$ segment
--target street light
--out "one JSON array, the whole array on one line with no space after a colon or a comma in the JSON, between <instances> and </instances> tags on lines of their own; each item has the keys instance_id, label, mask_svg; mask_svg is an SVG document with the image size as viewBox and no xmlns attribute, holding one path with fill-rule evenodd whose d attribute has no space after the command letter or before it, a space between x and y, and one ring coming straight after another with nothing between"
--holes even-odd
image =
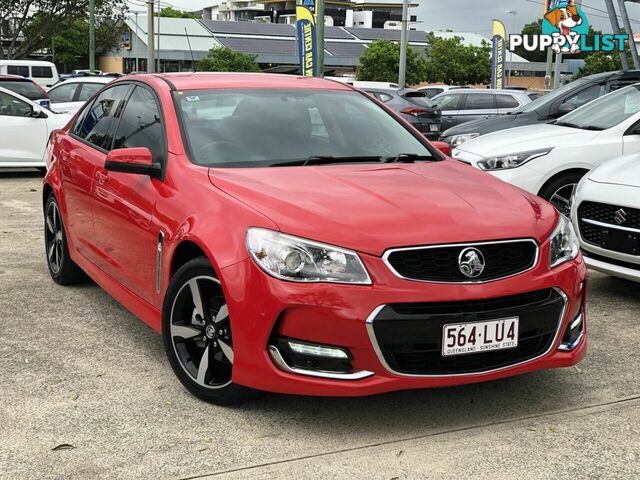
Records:
<instances>
[{"instance_id":1,"label":"street light","mask_svg":"<svg viewBox=\"0 0 640 480\"><path fill-rule=\"evenodd\" d=\"M511 84L512 67L513 59L513 52L509 44L510 59L509 63L508 78L508 85L510 88ZM510 9L505 11L506 14L511 15L514 17L514 26L515 24L515 17L518 13L518 11L516 10ZM511 34L506 35L509 37L510 35ZM515 30L515 25L514 28Z\"/></svg>"}]
</instances>

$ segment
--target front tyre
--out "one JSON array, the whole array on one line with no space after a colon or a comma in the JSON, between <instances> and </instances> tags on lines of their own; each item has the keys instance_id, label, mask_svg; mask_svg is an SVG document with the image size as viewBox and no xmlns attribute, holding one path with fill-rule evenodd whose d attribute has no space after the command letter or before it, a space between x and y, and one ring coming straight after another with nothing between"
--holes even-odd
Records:
<instances>
[{"instance_id":1,"label":"front tyre","mask_svg":"<svg viewBox=\"0 0 640 480\"><path fill-rule=\"evenodd\" d=\"M230 318L223 292L214 270L207 258L201 257L190 261L181 267L173 276L165 297L163 308L163 336L166 354L175 373L183 385L194 395L202 400L220 405L233 405L253 399L258 395L257 391L235 384L231 381L234 360L233 343Z\"/></svg>"},{"instance_id":2,"label":"front tyre","mask_svg":"<svg viewBox=\"0 0 640 480\"><path fill-rule=\"evenodd\" d=\"M570 218L573 196L578 185L586 172L572 171L560 175L545 184L539 193L539 196L548 201L561 213Z\"/></svg>"}]
</instances>

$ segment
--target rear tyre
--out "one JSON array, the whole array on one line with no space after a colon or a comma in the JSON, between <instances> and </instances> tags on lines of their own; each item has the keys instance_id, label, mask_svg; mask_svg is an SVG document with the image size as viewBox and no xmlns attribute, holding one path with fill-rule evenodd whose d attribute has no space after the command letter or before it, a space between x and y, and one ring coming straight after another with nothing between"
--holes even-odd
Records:
<instances>
[{"instance_id":1,"label":"rear tyre","mask_svg":"<svg viewBox=\"0 0 640 480\"><path fill-rule=\"evenodd\" d=\"M246 402L259 396L260 392L235 384L231 380L234 360L232 330L229 314L221 285L210 262L204 256L188 262L177 271L172 279L166 294L163 307L163 336L166 354L174 372L186 389L201 400L220 405L232 405Z\"/></svg>"},{"instance_id":2,"label":"rear tyre","mask_svg":"<svg viewBox=\"0 0 640 480\"><path fill-rule=\"evenodd\" d=\"M59 206L55 197L52 192L47 199L44 212L45 222L44 228L45 246L45 250L49 272L52 279L60 285L72 285L85 282L87 277L77 264L70 258L64 226Z\"/></svg>"},{"instance_id":3,"label":"rear tyre","mask_svg":"<svg viewBox=\"0 0 640 480\"><path fill-rule=\"evenodd\" d=\"M545 184L539 193L539 196L548 201L561 213L569 217L571 212L573 195L578 184L583 177L588 172L575 172L575 171L559 175Z\"/></svg>"}]
</instances>

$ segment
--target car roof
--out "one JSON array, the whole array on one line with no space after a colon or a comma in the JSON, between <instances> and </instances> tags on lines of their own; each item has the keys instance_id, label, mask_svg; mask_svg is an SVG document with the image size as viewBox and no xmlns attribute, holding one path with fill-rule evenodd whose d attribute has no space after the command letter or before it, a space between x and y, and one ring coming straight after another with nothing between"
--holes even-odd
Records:
<instances>
[{"instance_id":1,"label":"car roof","mask_svg":"<svg viewBox=\"0 0 640 480\"><path fill-rule=\"evenodd\" d=\"M34 83L31 79L18 75L2 74L4 75L0 75L0 81L18 81Z\"/></svg>"},{"instance_id":2,"label":"car roof","mask_svg":"<svg viewBox=\"0 0 640 480\"><path fill-rule=\"evenodd\" d=\"M19 65L17 66L25 65L30 66L28 65L43 66L55 66L52 62L47 61L35 60L0 60L0 65Z\"/></svg>"},{"instance_id":3,"label":"car roof","mask_svg":"<svg viewBox=\"0 0 640 480\"><path fill-rule=\"evenodd\" d=\"M352 91L353 87L336 81L313 77L308 77L279 74L255 73L200 72L195 73L136 74L118 78L114 83L131 80L137 80L156 85L158 79L162 79L177 90L216 89L251 88L330 89L335 90Z\"/></svg>"},{"instance_id":4,"label":"car roof","mask_svg":"<svg viewBox=\"0 0 640 480\"><path fill-rule=\"evenodd\" d=\"M88 83L105 84L110 83L116 79L116 77L100 77L94 76L96 77L73 77L60 82L53 86L52 88L57 87L63 85L78 83Z\"/></svg>"}]
</instances>

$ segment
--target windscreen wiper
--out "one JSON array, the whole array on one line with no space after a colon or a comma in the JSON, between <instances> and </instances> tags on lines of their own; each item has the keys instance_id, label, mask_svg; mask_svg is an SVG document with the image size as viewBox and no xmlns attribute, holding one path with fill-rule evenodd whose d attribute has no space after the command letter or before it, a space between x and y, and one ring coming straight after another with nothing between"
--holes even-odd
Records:
<instances>
[{"instance_id":1,"label":"windscreen wiper","mask_svg":"<svg viewBox=\"0 0 640 480\"><path fill-rule=\"evenodd\" d=\"M385 163L413 163L417 161L434 161L438 160L434 157L429 155L420 155L413 153L401 153L394 157L389 157L385 159Z\"/></svg>"},{"instance_id":2,"label":"windscreen wiper","mask_svg":"<svg viewBox=\"0 0 640 480\"><path fill-rule=\"evenodd\" d=\"M595 126L585 125L580 125L564 122L555 122L555 125L562 126L584 130L595 131L600 131L604 130L604 128Z\"/></svg>"},{"instance_id":3,"label":"windscreen wiper","mask_svg":"<svg viewBox=\"0 0 640 480\"><path fill-rule=\"evenodd\" d=\"M566 122L561 122L557 121L553 123L556 124L554 125L560 126L572 128L582 128L578 125Z\"/></svg>"},{"instance_id":4,"label":"windscreen wiper","mask_svg":"<svg viewBox=\"0 0 640 480\"><path fill-rule=\"evenodd\" d=\"M330 164L353 163L380 163L384 161L382 157L378 156L346 156L342 157L328 156L311 156L304 160L298 160L274 163L269 166L273 167L290 166L328 165Z\"/></svg>"}]
</instances>

